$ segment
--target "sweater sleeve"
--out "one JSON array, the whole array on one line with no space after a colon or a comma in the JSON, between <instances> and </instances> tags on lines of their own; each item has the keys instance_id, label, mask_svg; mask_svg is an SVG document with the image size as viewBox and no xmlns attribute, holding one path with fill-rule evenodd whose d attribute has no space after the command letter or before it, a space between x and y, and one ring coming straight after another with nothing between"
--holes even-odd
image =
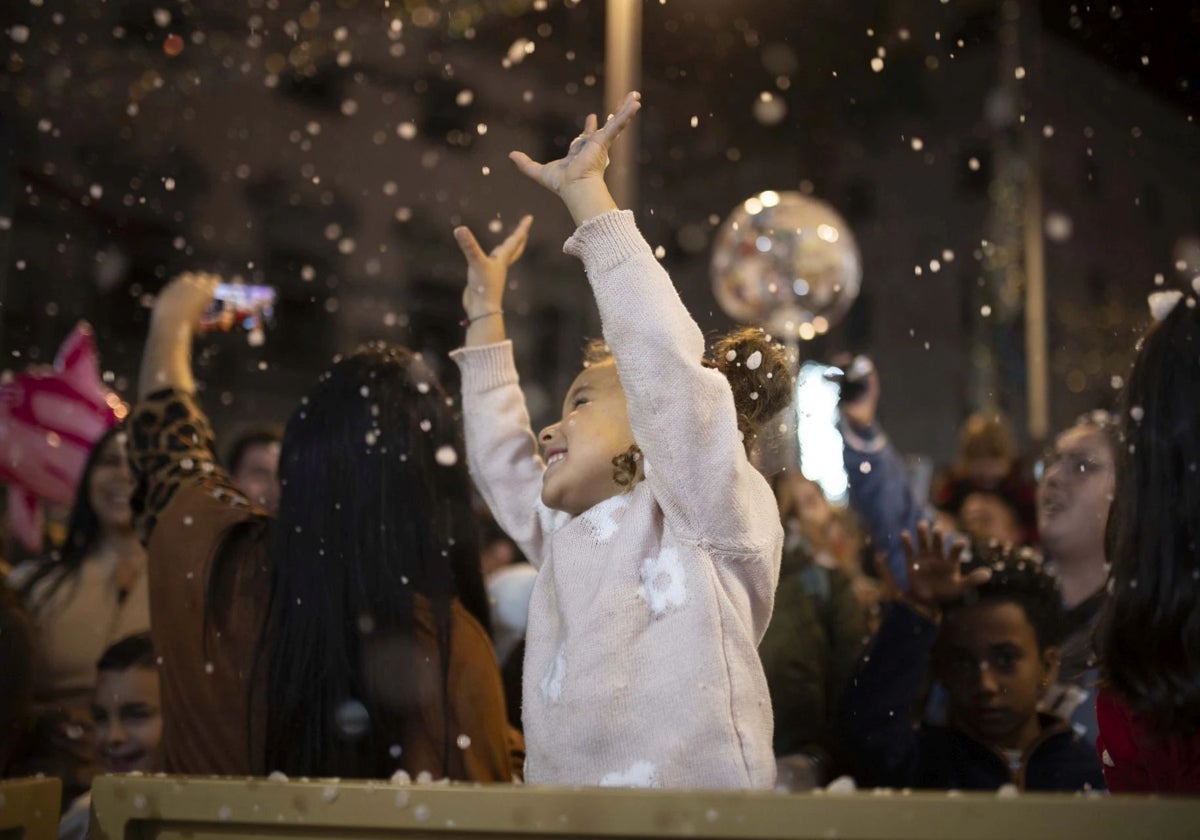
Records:
<instances>
[{"instance_id":1,"label":"sweater sleeve","mask_svg":"<svg viewBox=\"0 0 1200 840\"><path fill-rule=\"evenodd\" d=\"M921 691L929 666L932 648L937 634L937 625L897 602L886 613L876 636L863 656L842 697L835 716L837 736L850 755L858 771L856 777L861 785L910 786L919 762L919 736L912 726L911 713Z\"/></svg>"},{"instance_id":2,"label":"sweater sleeve","mask_svg":"<svg viewBox=\"0 0 1200 840\"><path fill-rule=\"evenodd\" d=\"M673 530L681 536L733 552L757 551L780 537L781 527L769 486L747 459L738 426L732 391L724 375L701 364L706 346L702 333L685 308L669 278L637 228L630 211L612 211L585 222L566 243L564 252L582 259L601 315L604 338L613 354L627 402L632 432L643 456L646 480Z\"/></svg>"},{"instance_id":3,"label":"sweater sleeve","mask_svg":"<svg viewBox=\"0 0 1200 840\"><path fill-rule=\"evenodd\" d=\"M129 420L129 459L136 486L133 506L143 540L148 544L162 514L177 496L187 496L190 506L194 497L198 506L210 506L210 499L217 499L217 507L228 506L237 510L236 517L249 517L263 513L244 497L215 457L215 441L211 425L194 395L174 389L166 389L149 395L135 409Z\"/></svg>"},{"instance_id":4,"label":"sweater sleeve","mask_svg":"<svg viewBox=\"0 0 1200 840\"><path fill-rule=\"evenodd\" d=\"M540 457L514 362L511 341L498 344L457 349L450 354L461 370L464 425L468 467L477 488L500 526L514 541L533 565L541 568L544 537L565 519L567 515L551 511L542 504L540 497L545 466Z\"/></svg>"}]
</instances>

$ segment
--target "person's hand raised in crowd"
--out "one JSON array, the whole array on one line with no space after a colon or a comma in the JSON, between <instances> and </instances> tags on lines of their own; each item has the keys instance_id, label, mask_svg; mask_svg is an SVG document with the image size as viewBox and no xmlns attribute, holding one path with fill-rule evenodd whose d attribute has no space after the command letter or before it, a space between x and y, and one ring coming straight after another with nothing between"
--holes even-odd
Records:
<instances>
[{"instance_id":1,"label":"person's hand raised in crowd","mask_svg":"<svg viewBox=\"0 0 1200 840\"><path fill-rule=\"evenodd\" d=\"M213 300L220 278L214 274L188 272L175 277L161 291L153 307L149 332L141 363L138 386L138 398L142 399L160 389L171 388L191 393L196 390L190 363L191 342L194 335L202 330L203 316Z\"/></svg>"},{"instance_id":2,"label":"person's hand raised in crowd","mask_svg":"<svg viewBox=\"0 0 1200 840\"><path fill-rule=\"evenodd\" d=\"M863 432L872 428L876 421L881 392L880 381L877 370L873 366L864 381L865 389L852 400L844 400L840 402L839 409L845 419L856 431ZM845 371L853 364L853 359L847 355L833 361Z\"/></svg>"},{"instance_id":3,"label":"person's hand raised in crowd","mask_svg":"<svg viewBox=\"0 0 1200 840\"><path fill-rule=\"evenodd\" d=\"M915 543L910 532L902 532L901 538L907 562L908 588L903 597L905 601L931 617L940 616L942 605L955 601L968 591L988 581L992 574L989 568L976 569L964 576L961 571L961 560L966 547L965 541L957 541L947 549L943 532L923 522L919 524Z\"/></svg>"},{"instance_id":4,"label":"person's hand raised in crowd","mask_svg":"<svg viewBox=\"0 0 1200 840\"><path fill-rule=\"evenodd\" d=\"M615 113L600 128L596 114L587 115L583 132L574 140L563 158L545 163L536 162L523 152L512 151L510 157L522 173L556 194L566 203L577 224L616 207L604 184L603 175L609 163L609 151L616 139L631 121L641 106L639 92L629 92Z\"/></svg>"},{"instance_id":5,"label":"person's hand raised in crowd","mask_svg":"<svg viewBox=\"0 0 1200 840\"><path fill-rule=\"evenodd\" d=\"M212 303L216 290L221 278L214 274L185 272L172 279L159 294L153 306L153 318L158 326L173 326L192 332L199 331L204 314Z\"/></svg>"},{"instance_id":6,"label":"person's hand raised in crowd","mask_svg":"<svg viewBox=\"0 0 1200 840\"><path fill-rule=\"evenodd\" d=\"M519 260L525 249L533 217L526 214L506 239L486 253L471 231L465 226L455 227L454 236L467 263L468 272L462 300L465 314L464 324L467 328L467 344L474 345L499 342L505 339L502 315L503 300L509 267Z\"/></svg>"}]
</instances>

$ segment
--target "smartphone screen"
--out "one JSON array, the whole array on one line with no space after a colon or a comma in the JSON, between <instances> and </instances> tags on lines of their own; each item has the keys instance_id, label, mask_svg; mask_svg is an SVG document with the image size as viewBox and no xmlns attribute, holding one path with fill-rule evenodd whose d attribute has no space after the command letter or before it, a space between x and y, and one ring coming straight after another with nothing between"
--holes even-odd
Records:
<instances>
[{"instance_id":1,"label":"smartphone screen","mask_svg":"<svg viewBox=\"0 0 1200 840\"><path fill-rule=\"evenodd\" d=\"M240 325L243 329L260 334L265 324L273 319L276 299L276 290L271 286L220 283L217 287L212 304L202 318L202 325L207 328L221 327L228 328Z\"/></svg>"}]
</instances>

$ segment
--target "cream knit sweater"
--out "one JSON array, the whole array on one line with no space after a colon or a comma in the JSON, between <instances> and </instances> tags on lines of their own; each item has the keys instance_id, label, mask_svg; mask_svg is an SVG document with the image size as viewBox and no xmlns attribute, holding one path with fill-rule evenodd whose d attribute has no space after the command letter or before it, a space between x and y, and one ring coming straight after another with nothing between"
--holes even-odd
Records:
<instances>
[{"instance_id":1,"label":"cream knit sweater","mask_svg":"<svg viewBox=\"0 0 1200 840\"><path fill-rule=\"evenodd\" d=\"M543 468L508 343L456 350L452 355L462 370L467 455L471 473L497 520L539 569L530 604L523 692L523 717L527 747L526 781L533 784L644 786L711 789L768 788L775 782L771 705L757 647L771 616L783 537L777 506L766 481L747 460L738 430L732 393L722 373L701 366L705 340L627 211L611 211L586 223L567 241L564 251L583 259L626 397L633 434L644 456L646 478L639 485L573 518L547 509L540 501Z\"/></svg>"}]
</instances>

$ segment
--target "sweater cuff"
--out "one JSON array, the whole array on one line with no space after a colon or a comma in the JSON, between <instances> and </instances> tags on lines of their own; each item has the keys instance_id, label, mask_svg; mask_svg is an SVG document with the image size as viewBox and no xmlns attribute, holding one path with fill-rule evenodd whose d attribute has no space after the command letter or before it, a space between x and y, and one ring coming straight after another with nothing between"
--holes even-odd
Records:
<instances>
[{"instance_id":1,"label":"sweater cuff","mask_svg":"<svg viewBox=\"0 0 1200 840\"><path fill-rule=\"evenodd\" d=\"M612 210L595 217L582 224L564 244L564 253L581 259L588 274L607 271L631 257L641 255L653 255L636 225L632 211L626 210Z\"/></svg>"},{"instance_id":2,"label":"sweater cuff","mask_svg":"<svg viewBox=\"0 0 1200 840\"><path fill-rule=\"evenodd\" d=\"M499 343L472 347L461 347L451 352L450 357L459 367L462 379L462 392L478 393L505 386L518 384L519 379L515 364L512 340L507 340Z\"/></svg>"}]
</instances>

